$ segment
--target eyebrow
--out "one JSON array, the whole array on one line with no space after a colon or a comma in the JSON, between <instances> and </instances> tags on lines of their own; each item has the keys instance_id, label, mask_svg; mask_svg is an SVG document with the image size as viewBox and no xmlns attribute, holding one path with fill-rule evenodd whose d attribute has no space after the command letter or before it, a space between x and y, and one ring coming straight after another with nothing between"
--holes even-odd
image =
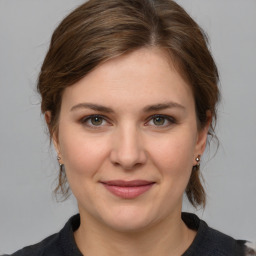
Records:
<instances>
[{"instance_id":1,"label":"eyebrow","mask_svg":"<svg viewBox=\"0 0 256 256\"><path fill-rule=\"evenodd\" d=\"M114 113L114 111L110 108L102 105L90 103L80 103L76 105L74 105L71 109L71 111L73 111L77 109L82 109L86 108L101 112L110 113Z\"/></svg>"},{"instance_id":2,"label":"eyebrow","mask_svg":"<svg viewBox=\"0 0 256 256\"><path fill-rule=\"evenodd\" d=\"M143 108L143 112L150 112L162 110L172 108L179 108L185 110L185 107L182 105L178 103L174 102L168 102L166 103L162 103L151 105L146 106ZM90 103L80 103L74 106L69 110L72 111L79 109L90 109L101 112L108 113L114 113L114 110L108 107L102 105Z\"/></svg>"},{"instance_id":3,"label":"eyebrow","mask_svg":"<svg viewBox=\"0 0 256 256\"><path fill-rule=\"evenodd\" d=\"M143 108L144 113L145 112L149 112L162 110L172 108L179 108L185 110L185 107L182 105L178 103L174 102L169 102L165 103L161 103L153 105L150 105Z\"/></svg>"}]
</instances>

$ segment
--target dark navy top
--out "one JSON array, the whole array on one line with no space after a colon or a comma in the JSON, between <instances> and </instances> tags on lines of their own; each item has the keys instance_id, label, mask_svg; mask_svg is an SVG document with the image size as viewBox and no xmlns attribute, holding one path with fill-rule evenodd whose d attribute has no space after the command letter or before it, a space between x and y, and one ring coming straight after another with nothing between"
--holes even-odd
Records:
<instances>
[{"instance_id":1,"label":"dark navy top","mask_svg":"<svg viewBox=\"0 0 256 256\"><path fill-rule=\"evenodd\" d=\"M242 240L236 240L231 237L209 227L204 221L199 219L195 214L187 213L182 213L182 219L189 228L197 231L196 237L190 246L182 256L235 256L256 255L254 251L245 246L246 241ZM13 256L83 256L76 245L73 233L77 230L80 224L80 215L78 214L70 218L61 231L48 237L39 243L24 248L10 255Z\"/></svg>"}]
</instances>

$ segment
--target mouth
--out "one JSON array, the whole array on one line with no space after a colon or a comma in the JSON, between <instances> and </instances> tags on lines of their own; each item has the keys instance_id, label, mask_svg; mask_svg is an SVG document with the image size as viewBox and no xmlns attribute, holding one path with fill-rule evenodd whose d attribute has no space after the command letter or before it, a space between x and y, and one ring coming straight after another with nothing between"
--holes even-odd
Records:
<instances>
[{"instance_id":1,"label":"mouth","mask_svg":"<svg viewBox=\"0 0 256 256\"><path fill-rule=\"evenodd\" d=\"M134 180L130 181L118 180L109 180L111 181L107 181L101 182L107 190L116 196L125 199L133 199L143 194L152 188L152 187L155 183L155 182L143 180Z\"/></svg>"}]
</instances>

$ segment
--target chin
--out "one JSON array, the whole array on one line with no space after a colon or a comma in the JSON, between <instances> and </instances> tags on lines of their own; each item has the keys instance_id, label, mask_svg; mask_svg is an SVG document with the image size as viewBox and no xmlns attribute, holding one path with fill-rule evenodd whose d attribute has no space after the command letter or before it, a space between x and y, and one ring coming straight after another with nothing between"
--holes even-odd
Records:
<instances>
[{"instance_id":1,"label":"chin","mask_svg":"<svg viewBox=\"0 0 256 256\"><path fill-rule=\"evenodd\" d=\"M135 233L140 232L150 227L152 225L150 225L151 223L145 220L140 220L132 218L119 218L121 219L110 221L112 222L105 223L114 231L116 231L122 233Z\"/></svg>"},{"instance_id":2,"label":"chin","mask_svg":"<svg viewBox=\"0 0 256 256\"><path fill-rule=\"evenodd\" d=\"M112 209L110 213L108 214L104 214L102 220L104 224L111 228L113 230L120 232L125 232L132 233L141 231L149 227L155 223L159 217L156 215L151 211L147 211L146 209L142 209L137 207L125 206L127 207L119 207L119 209Z\"/></svg>"}]
</instances>

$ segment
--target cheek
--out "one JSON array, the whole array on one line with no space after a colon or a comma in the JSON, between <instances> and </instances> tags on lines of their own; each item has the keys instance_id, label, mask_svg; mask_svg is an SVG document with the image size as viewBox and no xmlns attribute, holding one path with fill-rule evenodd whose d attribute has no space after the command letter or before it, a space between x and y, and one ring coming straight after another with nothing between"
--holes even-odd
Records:
<instances>
[{"instance_id":1,"label":"cheek","mask_svg":"<svg viewBox=\"0 0 256 256\"><path fill-rule=\"evenodd\" d=\"M110 144L106 142L107 138L99 140L91 136L85 136L84 133L75 132L70 132L67 128L59 134L61 151L63 158L64 163L69 182L73 184L73 180L76 180L76 182L81 182L81 177L94 177L97 171L103 163L108 151L107 146Z\"/></svg>"},{"instance_id":2,"label":"cheek","mask_svg":"<svg viewBox=\"0 0 256 256\"><path fill-rule=\"evenodd\" d=\"M170 183L177 184L181 183L186 185L190 176L193 164L194 151L195 147L195 141L194 137L190 134L185 133L177 134L172 134L172 136L166 137L158 141L151 146L152 151L150 155L154 165L158 168L162 177Z\"/></svg>"},{"instance_id":3,"label":"cheek","mask_svg":"<svg viewBox=\"0 0 256 256\"><path fill-rule=\"evenodd\" d=\"M96 188L93 184L96 182L99 175L99 170L102 169L102 166L105 162L106 157L107 153L106 142L97 140L91 137L87 136L81 136L77 133L73 136L69 136L70 132L62 135L63 140L60 140L67 179L72 192L79 201L86 196L86 201L88 205L94 205L94 199L91 195L97 194Z\"/></svg>"}]
</instances>

